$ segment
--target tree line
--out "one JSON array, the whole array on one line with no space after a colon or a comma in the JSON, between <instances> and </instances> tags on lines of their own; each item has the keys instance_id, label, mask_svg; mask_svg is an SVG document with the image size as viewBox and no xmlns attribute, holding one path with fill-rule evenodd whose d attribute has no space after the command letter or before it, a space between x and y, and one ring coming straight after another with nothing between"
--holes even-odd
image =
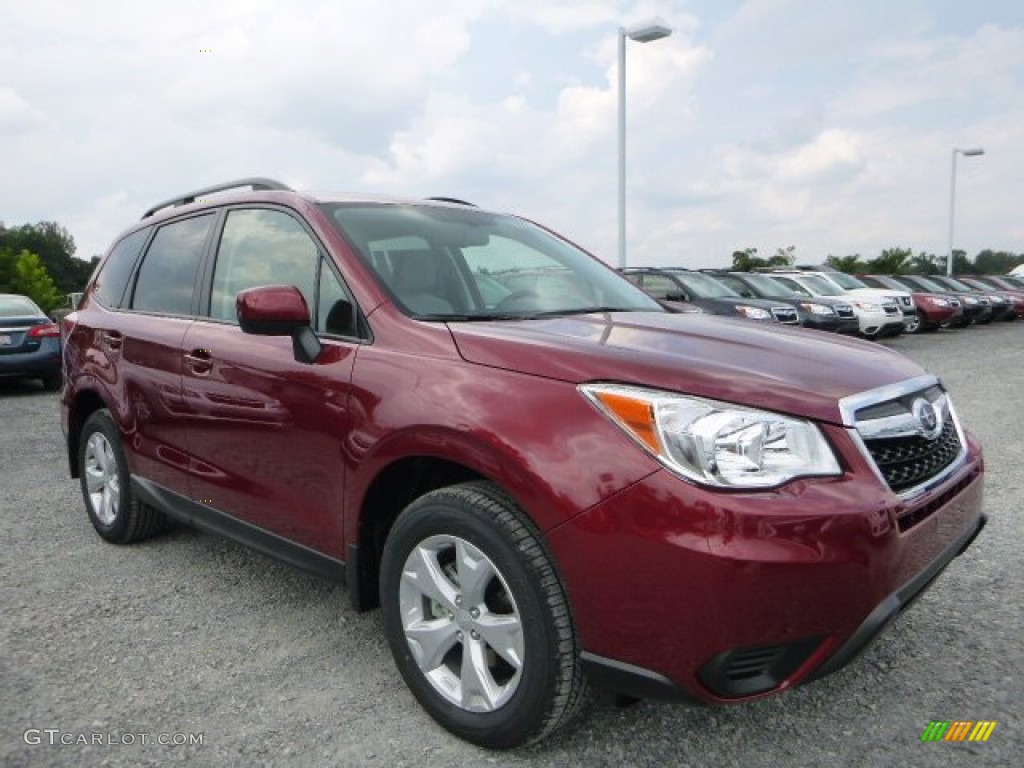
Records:
<instances>
[{"instance_id":1,"label":"tree line","mask_svg":"<svg viewBox=\"0 0 1024 768\"><path fill-rule=\"evenodd\" d=\"M65 295L83 290L99 258L95 255L89 262L74 258L75 246L74 239L68 231L56 222L42 222L9 227L0 222L0 293L14 293L28 296L47 313L65 303Z\"/></svg>"},{"instance_id":2,"label":"tree line","mask_svg":"<svg viewBox=\"0 0 1024 768\"><path fill-rule=\"evenodd\" d=\"M880 255L874 258L866 258L858 254L840 256L828 255L823 263L837 270L852 274L946 274L947 256L920 252L916 255L910 248L889 248L881 251ZM986 249L969 258L963 250L953 250L953 274L1004 274L1024 262L1024 254ZM732 269L736 271L791 267L797 262L794 245L786 248L780 248L770 257L758 256L756 247L734 251L732 255Z\"/></svg>"}]
</instances>

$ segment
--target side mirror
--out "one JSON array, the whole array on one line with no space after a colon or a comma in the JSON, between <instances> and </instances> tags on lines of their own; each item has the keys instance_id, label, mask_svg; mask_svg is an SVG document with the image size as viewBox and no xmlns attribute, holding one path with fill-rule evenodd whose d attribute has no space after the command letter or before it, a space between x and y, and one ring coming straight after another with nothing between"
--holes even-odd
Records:
<instances>
[{"instance_id":1,"label":"side mirror","mask_svg":"<svg viewBox=\"0 0 1024 768\"><path fill-rule=\"evenodd\" d=\"M303 363L311 364L320 356L321 344L311 327L308 306L300 291L294 286L277 285L256 287L242 291L236 296L236 313L241 330L248 334L274 336L291 336L293 344L293 353L296 360Z\"/></svg>"}]
</instances>

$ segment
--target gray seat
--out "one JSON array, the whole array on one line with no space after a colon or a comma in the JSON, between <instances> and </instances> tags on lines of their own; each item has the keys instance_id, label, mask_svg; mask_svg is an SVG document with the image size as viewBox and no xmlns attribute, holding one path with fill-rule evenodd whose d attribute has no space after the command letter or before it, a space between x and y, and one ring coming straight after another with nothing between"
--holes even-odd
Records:
<instances>
[{"instance_id":1,"label":"gray seat","mask_svg":"<svg viewBox=\"0 0 1024 768\"><path fill-rule=\"evenodd\" d=\"M432 251L392 251L390 255L392 274L390 286L403 305L416 314L449 314L454 311L451 303L438 294L438 269Z\"/></svg>"}]
</instances>

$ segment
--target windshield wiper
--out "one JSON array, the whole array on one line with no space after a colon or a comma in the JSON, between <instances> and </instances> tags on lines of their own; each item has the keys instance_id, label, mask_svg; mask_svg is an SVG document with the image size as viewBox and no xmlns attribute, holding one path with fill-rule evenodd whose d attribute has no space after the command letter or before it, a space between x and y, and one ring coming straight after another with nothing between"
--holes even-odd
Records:
<instances>
[{"instance_id":1,"label":"windshield wiper","mask_svg":"<svg viewBox=\"0 0 1024 768\"><path fill-rule=\"evenodd\" d=\"M521 313L479 313L475 314L455 313L427 313L412 315L413 319L426 321L443 322L484 321L513 320L531 319L534 315Z\"/></svg>"},{"instance_id":2,"label":"windshield wiper","mask_svg":"<svg viewBox=\"0 0 1024 768\"><path fill-rule=\"evenodd\" d=\"M601 306L590 307L563 309L534 313L530 316L535 318L548 317L603 313L620 312L628 312L641 311L636 308Z\"/></svg>"}]
</instances>

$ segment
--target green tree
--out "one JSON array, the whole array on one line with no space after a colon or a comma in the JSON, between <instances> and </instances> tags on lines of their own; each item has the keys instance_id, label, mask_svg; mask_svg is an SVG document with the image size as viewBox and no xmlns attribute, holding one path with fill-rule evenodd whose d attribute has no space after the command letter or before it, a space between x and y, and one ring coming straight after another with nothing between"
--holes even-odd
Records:
<instances>
[{"instance_id":1,"label":"green tree","mask_svg":"<svg viewBox=\"0 0 1024 768\"><path fill-rule=\"evenodd\" d=\"M975 267L967 257L966 252L962 250L955 249L953 252L953 274L963 274L968 275L977 273ZM943 269L945 266L945 260L943 260ZM945 274L945 268L941 272Z\"/></svg>"},{"instance_id":2,"label":"green tree","mask_svg":"<svg viewBox=\"0 0 1024 768\"><path fill-rule=\"evenodd\" d=\"M909 272L918 274L929 275L944 273L945 262L945 258L930 254L923 251L912 258L908 266Z\"/></svg>"},{"instance_id":3,"label":"green tree","mask_svg":"<svg viewBox=\"0 0 1024 768\"><path fill-rule=\"evenodd\" d=\"M743 250L734 251L732 255L732 270L737 271L755 271L759 269L766 269L791 266L795 262L794 245L787 248L779 248L772 257L764 258L757 256L757 248L749 247Z\"/></svg>"},{"instance_id":4,"label":"green tree","mask_svg":"<svg viewBox=\"0 0 1024 768\"><path fill-rule=\"evenodd\" d=\"M829 255L825 261L826 265L830 266L844 273L851 274L863 273L867 271L867 264L858 253L845 256L837 256Z\"/></svg>"},{"instance_id":5,"label":"green tree","mask_svg":"<svg viewBox=\"0 0 1024 768\"><path fill-rule=\"evenodd\" d=\"M910 271L910 266L913 260L912 250L908 248L889 248L882 251L880 256L868 262L867 267L871 273L884 274L902 274Z\"/></svg>"},{"instance_id":6,"label":"green tree","mask_svg":"<svg viewBox=\"0 0 1024 768\"><path fill-rule=\"evenodd\" d=\"M1024 262L1024 255L1020 255L1010 252L986 249L979 252L974 259L974 266L981 274L1005 274L1019 264Z\"/></svg>"},{"instance_id":7,"label":"green tree","mask_svg":"<svg viewBox=\"0 0 1024 768\"><path fill-rule=\"evenodd\" d=\"M0 249L6 249L13 253L18 254L24 250L37 254L42 264L50 275L60 293L65 293L82 290L92 271L90 263L73 257L76 248L73 237L65 228L55 221L26 224L8 228L0 224Z\"/></svg>"},{"instance_id":8,"label":"green tree","mask_svg":"<svg viewBox=\"0 0 1024 768\"><path fill-rule=\"evenodd\" d=\"M61 303L61 297L52 279L40 259L38 255L27 250L22 250L13 261L13 267L10 271L9 288L10 292L28 296L46 312L50 312Z\"/></svg>"}]
</instances>

